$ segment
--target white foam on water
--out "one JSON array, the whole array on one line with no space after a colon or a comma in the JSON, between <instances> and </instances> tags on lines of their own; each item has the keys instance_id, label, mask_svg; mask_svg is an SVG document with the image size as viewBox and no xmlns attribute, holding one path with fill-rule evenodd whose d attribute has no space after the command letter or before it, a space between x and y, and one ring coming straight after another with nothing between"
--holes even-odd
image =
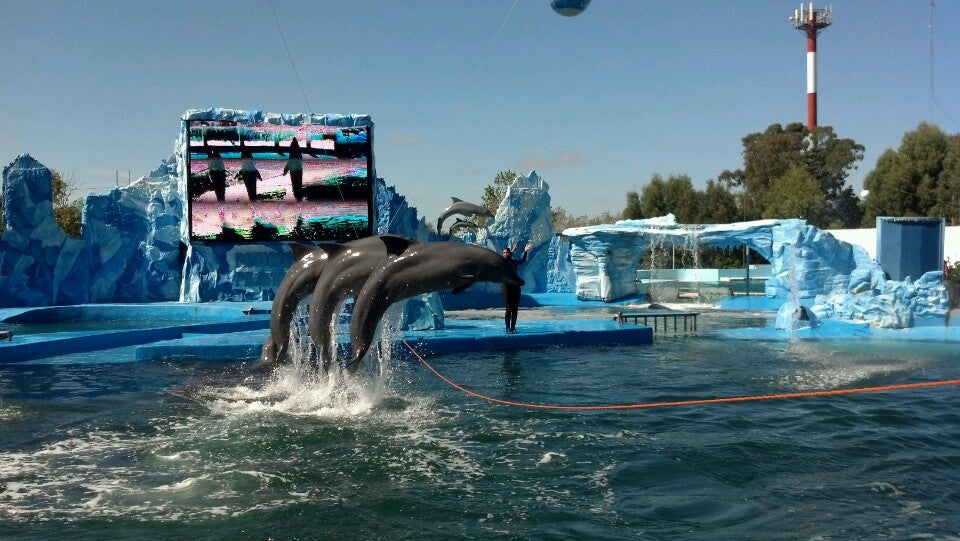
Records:
<instances>
[{"instance_id":1,"label":"white foam on water","mask_svg":"<svg viewBox=\"0 0 960 541\"><path fill-rule=\"evenodd\" d=\"M604 513L612 515L616 515L615 507L616 501L616 494L609 485L609 475L615 471L616 464L611 463L596 471L587 477L587 485L601 493L601 499L591 506L592 513Z\"/></svg>"},{"instance_id":2,"label":"white foam on water","mask_svg":"<svg viewBox=\"0 0 960 541\"><path fill-rule=\"evenodd\" d=\"M2 400L0 400L0 421L12 421L17 419L22 416L22 411L16 407L3 404Z\"/></svg>"},{"instance_id":3,"label":"white foam on water","mask_svg":"<svg viewBox=\"0 0 960 541\"><path fill-rule=\"evenodd\" d=\"M546 452L536 464L538 467L544 465L551 463L555 458L566 458L565 454L557 452Z\"/></svg>"},{"instance_id":4,"label":"white foam on water","mask_svg":"<svg viewBox=\"0 0 960 541\"><path fill-rule=\"evenodd\" d=\"M244 415L268 412L328 418L353 417L370 413L384 398L376 386L361 378L354 378L348 374L335 374L304 378L292 367L282 367L277 369L269 381L260 388L242 386L223 388L208 388L204 392L208 401L206 405L212 413L220 415Z\"/></svg>"},{"instance_id":5,"label":"white foam on water","mask_svg":"<svg viewBox=\"0 0 960 541\"><path fill-rule=\"evenodd\" d=\"M780 376L778 384L784 387L802 392L825 389L837 389L866 384L871 385L877 384L877 378L916 371L923 361L916 358L909 358L899 355L887 359L879 358L875 355L861 356L854 352L828 347L815 343L798 341L790 343L780 354L793 361L797 369L786 372Z\"/></svg>"},{"instance_id":6,"label":"white foam on water","mask_svg":"<svg viewBox=\"0 0 960 541\"><path fill-rule=\"evenodd\" d=\"M205 383L194 390L193 398L208 412L186 416L166 415L148 420L146 430L126 425L103 428L76 427L64 430L36 449L25 452L0 452L0 479L10 479L0 486L1 518L9 520L81 520L93 517L150 517L163 520L184 520L261 511L295 504L302 495L272 492L269 487L293 483L269 469L261 471L256 455L231 457L214 450L220 445L241 446L251 427L264 425L263 412L273 414L267 425L284 423L283 415L335 418L348 417L361 430L375 431L385 423L388 431L430 421L428 401L404 396L400 405L376 410L386 397L394 396L387 382L390 377L389 358L372 354L364 368L353 374L336 371L328 375L303 365L285 366L277 370L260 385ZM239 497L251 490L264 495L237 506ZM271 457L271 464L284 460L283 456Z\"/></svg>"},{"instance_id":7,"label":"white foam on water","mask_svg":"<svg viewBox=\"0 0 960 541\"><path fill-rule=\"evenodd\" d=\"M390 325L382 325L380 347L373 347L354 372L344 370L336 359L328 360L329 368L326 372L310 360L316 349L308 341L304 317L297 317L291 327L290 344L291 363L276 367L267 382L259 387L244 385L221 388L209 387L202 392L209 408L214 414L235 416L251 414L276 413L323 418L337 418L367 415L383 402L389 391L391 355Z\"/></svg>"}]
</instances>

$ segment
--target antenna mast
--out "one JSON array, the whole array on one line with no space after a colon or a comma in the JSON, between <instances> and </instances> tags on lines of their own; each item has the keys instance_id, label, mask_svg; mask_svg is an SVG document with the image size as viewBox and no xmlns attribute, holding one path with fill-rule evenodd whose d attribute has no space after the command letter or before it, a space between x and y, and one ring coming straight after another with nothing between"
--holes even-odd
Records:
<instances>
[{"instance_id":1,"label":"antenna mast","mask_svg":"<svg viewBox=\"0 0 960 541\"><path fill-rule=\"evenodd\" d=\"M817 35L825 28L832 24L832 11L830 6L824 9L814 9L812 1L808 5L801 4L799 9L789 18L795 29L804 33L807 39L807 91L808 113L807 127L811 132L817 127L816 59L816 51Z\"/></svg>"}]
</instances>

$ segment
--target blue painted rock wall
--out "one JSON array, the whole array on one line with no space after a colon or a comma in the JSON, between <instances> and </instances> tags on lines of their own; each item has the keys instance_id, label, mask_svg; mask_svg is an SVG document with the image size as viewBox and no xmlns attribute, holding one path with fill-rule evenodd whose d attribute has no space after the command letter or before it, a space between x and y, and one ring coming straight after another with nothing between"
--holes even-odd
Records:
<instances>
[{"instance_id":1,"label":"blue painted rock wall","mask_svg":"<svg viewBox=\"0 0 960 541\"><path fill-rule=\"evenodd\" d=\"M83 240L68 236L55 222L52 204L52 181L50 171L29 155L23 154L3 169L3 215L4 231L0 241L0 306L10 307L84 303L88 301L89 253Z\"/></svg>"},{"instance_id":2,"label":"blue painted rock wall","mask_svg":"<svg viewBox=\"0 0 960 541\"><path fill-rule=\"evenodd\" d=\"M766 297L808 305L818 318L835 318L868 323L882 328L905 328L932 321L941 325L949 313L949 300L940 272L927 273L915 281L893 281L886 278L878 263L869 257L863 248L843 242L801 220L767 220L729 224L695 226L676 224L673 215L645 220L625 220L610 224L565 230L563 234L571 241L571 258L576 276L576 292L579 299L611 301L637 292L636 271L642 257L653 244L729 246L747 245L770 261L772 277L765 284Z\"/></svg>"}]
</instances>

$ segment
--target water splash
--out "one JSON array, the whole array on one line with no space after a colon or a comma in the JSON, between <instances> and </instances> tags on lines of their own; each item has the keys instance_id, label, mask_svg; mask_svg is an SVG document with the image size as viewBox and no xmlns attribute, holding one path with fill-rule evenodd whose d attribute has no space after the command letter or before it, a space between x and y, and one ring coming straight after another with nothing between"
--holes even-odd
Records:
<instances>
[{"instance_id":1,"label":"water splash","mask_svg":"<svg viewBox=\"0 0 960 541\"><path fill-rule=\"evenodd\" d=\"M337 358L326 359L329 368L325 371L322 367L324 359L317 359L317 349L309 339L306 315L301 307L292 323L289 340L291 361L287 364L276 367L262 385L244 383L225 387L208 386L199 391L211 412L224 415L240 415L262 413L275 413L326 418L352 417L368 414L377 408L389 393L393 346L392 337L401 320L402 310L392 308L384 318L377 347L373 347L354 372L345 370ZM336 346L338 326L335 322L332 335L333 346ZM332 357L337 357L337 347L330 347Z\"/></svg>"},{"instance_id":2,"label":"water splash","mask_svg":"<svg viewBox=\"0 0 960 541\"><path fill-rule=\"evenodd\" d=\"M664 299L660 279L657 275L657 270L665 267L665 234L658 228L650 236L650 246L648 252L649 278L648 296L650 302L662 302Z\"/></svg>"}]
</instances>

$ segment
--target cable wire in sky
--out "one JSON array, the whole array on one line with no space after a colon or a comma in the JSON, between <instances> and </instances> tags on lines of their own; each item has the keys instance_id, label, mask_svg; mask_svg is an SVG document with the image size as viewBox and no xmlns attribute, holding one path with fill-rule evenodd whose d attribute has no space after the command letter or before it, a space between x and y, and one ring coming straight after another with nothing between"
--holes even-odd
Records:
<instances>
[{"instance_id":1,"label":"cable wire in sky","mask_svg":"<svg viewBox=\"0 0 960 541\"><path fill-rule=\"evenodd\" d=\"M500 26L487 49L477 69L477 75L481 72L486 61L489 55L498 39L517 4L519 0L514 0L514 2Z\"/></svg>"},{"instance_id":2,"label":"cable wire in sky","mask_svg":"<svg viewBox=\"0 0 960 541\"><path fill-rule=\"evenodd\" d=\"M280 22L273 4L271 0L267 0L276 23L281 39L286 51L302 95L309 113L312 115L313 111L306 94L298 71L281 27Z\"/></svg>"}]
</instances>

